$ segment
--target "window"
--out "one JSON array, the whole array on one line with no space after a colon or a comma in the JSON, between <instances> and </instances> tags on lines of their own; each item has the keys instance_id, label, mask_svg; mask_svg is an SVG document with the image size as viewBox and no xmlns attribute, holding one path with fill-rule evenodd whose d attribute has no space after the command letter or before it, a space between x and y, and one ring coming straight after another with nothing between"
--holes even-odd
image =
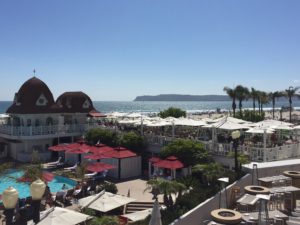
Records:
<instances>
[{"instance_id":1,"label":"window","mask_svg":"<svg viewBox=\"0 0 300 225\"><path fill-rule=\"evenodd\" d=\"M27 119L27 126L31 126L31 119Z\"/></svg>"},{"instance_id":2,"label":"window","mask_svg":"<svg viewBox=\"0 0 300 225\"><path fill-rule=\"evenodd\" d=\"M48 102L45 96L43 95L45 94L41 94L39 98L37 99L36 104L38 106L43 106L47 105Z\"/></svg>"},{"instance_id":3,"label":"window","mask_svg":"<svg viewBox=\"0 0 300 225\"><path fill-rule=\"evenodd\" d=\"M36 119L35 122L35 126L40 126L40 122L39 119Z\"/></svg>"},{"instance_id":4,"label":"window","mask_svg":"<svg viewBox=\"0 0 300 225\"><path fill-rule=\"evenodd\" d=\"M82 106L82 108L86 108L85 109L90 107L91 106L90 102L86 99Z\"/></svg>"}]
</instances>

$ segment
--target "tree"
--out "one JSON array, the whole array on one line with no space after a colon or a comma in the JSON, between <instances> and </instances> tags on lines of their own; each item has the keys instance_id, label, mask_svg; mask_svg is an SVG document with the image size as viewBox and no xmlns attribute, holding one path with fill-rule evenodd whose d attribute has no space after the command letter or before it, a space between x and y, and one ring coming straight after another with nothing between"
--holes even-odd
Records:
<instances>
[{"instance_id":1,"label":"tree","mask_svg":"<svg viewBox=\"0 0 300 225\"><path fill-rule=\"evenodd\" d=\"M91 225L119 225L119 220L117 216L102 216L100 217L96 217L87 224Z\"/></svg>"},{"instance_id":2,"label":"tree","mask_svg":"<svg viewBox=\"0 0 300 225\"><path fill-rule=\"evenodd\" d=\"M287 88L285 91L285 95L288 97L289 103L289 122L291 122L291 118L292 116L291 117L292 107L292 99L294 96L298 96L299 98L299 94L297 94L297 90L298 91L300 87L294 87L290 86L288 90Z\"/></svg>"},{"instance_id":3,"label":"tree","mask_svg":"<svg viewBox=\"0 0 300 225\"><path fill-rule=\"evenodd\" d=\"M235 117L236 104L235 100L236 102L236 94L235 89L232 89L228 87L224 87L224 89L223 89L232 100L232 107L233 113L233 117Z\"/></svg>"},{"instance_id":4,"label":"tree","mask_svg":"<svg viewBox=\"0 0 300 225\"><path fill-rule=\"evenodd\" d=\"M267 93L262 91L257 91L258 95L258 98L259 112L261 116L263 113L263 105L269 103L269 98Z\"/></svg>"},{"instance_id":5,"label":"tree","mask_svg":"<svg viewBox=\"0 0 300 225\"><path fill-rule=\"evenodd\" d=\"M179 108L171 107L163 111L160 111L158 115L158 116L162 118L173 117L175 118L186 117L186 111L183 110Z\"/></svg>"},{"instance_id":6,"label":"tree","mask_svg":"<svg viewBox=\"0 0 300 225\"><path fill-rule=\"evenodd\" d=\"M272 102L272 110L273 120L275 117L275 102L276 98L282 97L284 94L285 93L278 91L274 91L276 92L271 92L269 93L269 97Z\"/></svg>"},{"instance_id":7,"label":"tree","mask_svg":"<svg viewBox=\"0 0 300 225\"><path fill-rule=\"evenodd\" d=\"M143 191L148 191L150 190L153 195L153 198L157 199L157 195L162 194L164 195L164 204L168 207L166 208L171 208L173 205L173 201L171 197L171 194L175 194L179 192L181 192L185 189L186 189L185 185L174 180L168 180L161 178L157 178L155 179L151 179L148 181L147 182L147 186L145 190Z\"/></svg>"},{"instance_id":8,"label":"tree","mask_svg":"<svg viewBox=\"0 0 300 225\"><path fill-rule=\"evenodd\" d=\"M132 131L130 132L124 133L121 138L120 142L121 146L123 146L131 150L132 150L137 153L141 153L145 148L146 147L146 143L143 137L139 135Z\"/></svg>"},{"instance_id":9,"label":"tree","mask_svg":"<svg viewBox=\"0 0 300 225\"><path fill-rule=\"evenodd\" d=\"M257 94L258 96L257 90L252 87L250 93L249 92L249 97L251 97L253 101L253 111L255 112L256 105L255 102L256 104Z\"/></svg>"},{"instance_id":10,"label":"tree","mask_svg":"<svg viewBox=\"0 0 300 225\"><path fill-rule=\"evenodd\" d=\"M239 103L239 109L241 113L242 110L242 103L243 101L248 99L249 93L249 92L248 88L241 85L239 85L235 88L236 98L238 99Z\"/></svg>"},{"instance_id":11,"label":"tree","mask_svg":"<svg viewBox=\"0 0 300 225\"><path fill-rule=\"evenodd\" d=\"M208 161L210 157L210 156L207 150L205 149L203 144L192 140L178 139L180 140L175 140L162 148L160 155L163 158L173 155L177 157L187 166L192 166L199 163L204 163Z\"/></svg>"},{"instance_id":12,"label":"tree","mask_svg":"<svg viewBox=\"0 0 300 225\"><path fill-rule=\"evenodd\" d=\"M224 170L221 164L217 163L208 163L206 164L198 164L193 167L193 172L202 172L203 177L204 177L207 182L208 185L213 184L215 184L218 178L222 177L224 173Z\"/></svg>"},{"instance_id":13,"label":"tree","mask_svg":"<svg viewBox=\"0 0 300 225\"><path fill-rule=\"evenodd\" d=\"M118 142L119 138L116 132L99 128L93 128L95 129L91 129L87 132L86 137L87 141L91 143L91 144L95 144L99 141L104 144L111 146L116 146Z\"/></svg>"},{"instance_id":14,"label":"tree","mask_svg":"<svg viewBox=\"0 0 300 225\"><path fill-rule=\"evenodd\" d=\"M87 170L86 169L86 163L81 163L81 164L77 166L75 170L75 174L76 178L82 181L85 179L85 174Z\"/></svg>"}]
</instances>

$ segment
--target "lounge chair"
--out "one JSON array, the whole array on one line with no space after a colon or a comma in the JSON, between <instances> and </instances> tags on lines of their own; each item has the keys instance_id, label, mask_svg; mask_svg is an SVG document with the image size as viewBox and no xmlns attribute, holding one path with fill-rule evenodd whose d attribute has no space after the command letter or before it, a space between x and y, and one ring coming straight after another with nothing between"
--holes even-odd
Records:
<instances>
[{"instance_id":1,"label":"lounge chair","mask_svg":"<svg viewBox=\"0 0 300 225\"><path fill-rule=\"evenodd\" d=\"M65 168L63 169L67 171L72 171L76 169L78 165L78 164L77 162L74 166Z\"/></svg>"},{"instance_id":2,"label":"lounge chair","mask_svg":"<svg viewBox=\"0 0 300 225\"><path fill-rule=\"evenodd\" d=\"M97 172L92 172L94 173L85 174L84 177L85 178L90 179L97 175Z\"/></svg>"},{"instance_id":3,"label":"lounge chair","mask_svg":"<svg viewBox=\"0 0 300 225\"><path fill-rule=\"evenodd\" d=\"M45 168L53 168L63 164L62 161L62 157L59 157L57 161L53 162L46 163L42 165L44 169Z\"/></svg>"}]
</instances>

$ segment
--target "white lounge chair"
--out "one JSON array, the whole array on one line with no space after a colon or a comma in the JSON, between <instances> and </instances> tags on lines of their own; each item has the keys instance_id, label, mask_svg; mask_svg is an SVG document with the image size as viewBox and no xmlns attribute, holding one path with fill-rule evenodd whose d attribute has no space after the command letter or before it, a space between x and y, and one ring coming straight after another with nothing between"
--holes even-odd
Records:
<instances>
[{"instance_id":1,"label":"white lounge chair","mask_svg":"<svg viewBox=\"0 0 300 225\"><path fill-rule=\"evenodd\" d=\"M98 174L96 173L98 172L92 172L94 173L85 174L84 177L88 179L93 177Z\"/></svg>"},{"instance_id":2,"label":"white lounge chair","mask_svg":"<svg viewBox=\"0 0 300 225\"><path fill-rule=\"evenodd\" d=\"M62 161L62 157L59 157L57 161L53 162L46 163L42 165L44 169L45 168L51 168L56 167L61 164L62 164L61 159Z\"/></svg>"},{"instance_id":3,"label":"white lounge chair","mask_svg":"<svg viewBox=\"0 0 300 225\"><path fill-rule=\"evenodd\" d=\"M78 164L77 162L74 166L70 167L64 168L64 170L69 171L75 170L77 168Z\"/></svg>"}]
</instances>

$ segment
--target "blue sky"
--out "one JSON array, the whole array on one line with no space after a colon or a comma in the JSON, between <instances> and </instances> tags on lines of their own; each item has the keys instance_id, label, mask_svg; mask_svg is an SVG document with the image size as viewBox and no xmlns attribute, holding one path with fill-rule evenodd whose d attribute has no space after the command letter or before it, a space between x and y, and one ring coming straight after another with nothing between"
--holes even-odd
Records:
<instances>
[{"instance_id":1,"label":"blue sky","mask_svg":"<svg viewBox=\"0 0 300 225\"><path fill-rule=\"evenodd\" d=\"M242 0L154 0L150 1L138 0L93 0L85 1L69 0L27 1L3 0L0 4L0 72L1 79L0 100L11 100L22 84L33 75L33 68L37 71L36 76L48 84L55 97L65 91L83 90L94 100L132 100L138 95L150 95L174 93L181 94L224 94L223 87L240 84L266 91L282 90L291 86L300 86L300 0Z\"/></svg>"}]
</instances>

